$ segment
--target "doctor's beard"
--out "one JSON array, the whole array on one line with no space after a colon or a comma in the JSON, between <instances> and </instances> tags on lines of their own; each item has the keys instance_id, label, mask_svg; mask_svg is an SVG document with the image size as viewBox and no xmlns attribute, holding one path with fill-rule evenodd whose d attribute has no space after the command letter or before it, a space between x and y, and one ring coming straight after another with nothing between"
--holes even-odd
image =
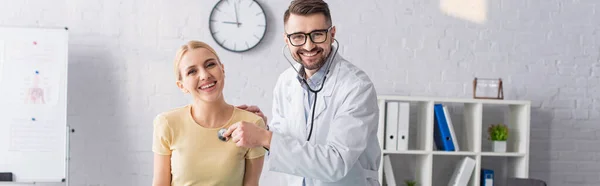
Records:
<instances>
[{"instance_id":1,"label":"doctor's beard","mask_svg":"<svg viewBox=\"0 0 600 186\"><path fill-rule=\"evenodd\" d=\"M310 70L317 70L324 66L325 63L328 55L329 55L329 51L327 51L322 48L317 46L310 51L304 50L305 49L300 49L296 52L294 56L293 56L295 61L302 64L305 69ZM309 64L306 62L302 60L302 56L301 53L306 52L313 52L315 51L320 52L316 55L320 56L317 62L315 63Z\"/></svg>"}]
</instances>

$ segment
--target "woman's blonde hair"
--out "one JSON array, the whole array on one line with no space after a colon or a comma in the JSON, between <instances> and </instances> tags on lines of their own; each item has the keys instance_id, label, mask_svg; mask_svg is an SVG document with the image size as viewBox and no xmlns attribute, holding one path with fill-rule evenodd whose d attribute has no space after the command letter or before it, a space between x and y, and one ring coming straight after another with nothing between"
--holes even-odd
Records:
<instances>
[{"instance_id":1,"label":"woman's blonde hair","mask_svg":"<svg viewBox=\"0 0 600 186\"><path fill-rule=\"evenodd\" d=\"M187 51L200 48L204 48L208 50L216 56L218 62L221 63L221 62L216 52L211 46L206 43L200 41L193 40L186 42L186 44L181 46L177 52L176 55L174 62L174 70L177 81L182 79L181 73L179 69L181 60Z\"/></svg>"}]
</instances>

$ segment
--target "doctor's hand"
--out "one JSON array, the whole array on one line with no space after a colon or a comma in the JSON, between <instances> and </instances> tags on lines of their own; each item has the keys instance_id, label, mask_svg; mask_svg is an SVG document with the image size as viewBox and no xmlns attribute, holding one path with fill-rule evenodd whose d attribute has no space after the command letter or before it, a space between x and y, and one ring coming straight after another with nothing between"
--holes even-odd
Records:
<instances>
[{"instance_id":1,"label":"doctor's hand","mask_svg":"<svg viewBox=\"0 0 600 186\"><path fill-rule=\"evenodd\" d=\"M263 147L270 148L270 142L272 134L271 132L260 127L255 124L243 121L232 124L228 129L223 135L228 140L232 139L235 144L239 147L252 148L259 147Z\"/></svg>"},{"instance_id":2,"label":"doctor's hand","mask_svg":"<svg viewBox=\"0 0 600 186\"><path fill-rule=\"evenodd\" d=\"M263 118L263 119L266 125L267 123L268 125L267 118L260 109L256 106L252 105L248 106L244 104L244 105L235 106L237 107L237 108L251 112Z\"/></svg>"}]
</instances>

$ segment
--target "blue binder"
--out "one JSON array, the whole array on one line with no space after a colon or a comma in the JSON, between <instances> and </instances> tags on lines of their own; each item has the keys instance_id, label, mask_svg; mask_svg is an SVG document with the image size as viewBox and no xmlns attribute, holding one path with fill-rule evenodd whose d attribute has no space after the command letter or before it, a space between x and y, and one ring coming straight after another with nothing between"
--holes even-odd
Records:
<instances>
[{"instance_id":1,"label":"blue binder","mask_svg":"<svg viewBox=\"0 0 600 186\"><path fill-rule=\"evenodd\" d=\"M443 151L455 151L455 149L452 138L454 136L451 136L446 119L444 111L443 106L442 104L435 104L434 107L434 141L437 149Z\"/></svg>"},{"instance_id":2,"label":"blue binder","mask_svg":"<svg viewBox=\"0 0 600 186\"><path fill-rule=\"evenodd\" d=\"M481 172L480 186L493 186L494 178L494 171L492 170L486 169L482 169Z\"/></svg>"}]
</instances>

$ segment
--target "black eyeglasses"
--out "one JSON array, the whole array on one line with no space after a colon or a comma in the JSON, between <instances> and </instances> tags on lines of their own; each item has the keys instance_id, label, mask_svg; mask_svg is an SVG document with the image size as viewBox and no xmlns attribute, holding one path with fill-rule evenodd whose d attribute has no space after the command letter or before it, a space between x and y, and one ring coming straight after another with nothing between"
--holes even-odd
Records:
<instances>
[{"instance_id":1,"label":"black eyeglasses","mask_svg":"<svg viewBox=\"0 0 600 186\"><path fill-rule=\"evenodd\" d=\"M306 42L308 37L310 37L311 41L316 44L319 44L324 42L328 39L327 38L328 33L332 27L331 25L329 28L320 30L315 30L309 33L297 33L287 34L288 39L293 46L301 46L305 44Z\"/></svg>"}]
</instances>

